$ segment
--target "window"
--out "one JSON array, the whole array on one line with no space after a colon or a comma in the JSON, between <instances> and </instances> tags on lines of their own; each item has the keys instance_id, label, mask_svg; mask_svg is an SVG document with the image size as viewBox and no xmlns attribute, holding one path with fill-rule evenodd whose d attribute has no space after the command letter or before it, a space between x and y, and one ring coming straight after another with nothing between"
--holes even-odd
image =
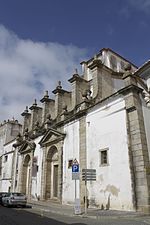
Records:
<instances>
[{"instance_id":1,"label":"window","mask_svg":"<svg viewBox=\"0 0 150 225\"><path fill-rule=\"evenodd\" d=\"M72 160L68 160L68 168L72 168L73 160L71 159Z\"/></svg>"},{"instance_id":2,"label":"window","mask_svg":"<svg viewBox=\"0 0 150 225\"><path fill-rule=\"evenodd\" d=\"M101 149L100 152L100 166L104 166L108 165L108 150L110 149L106 148L105 149Z\"/></svg>"},{"instance_id":3,"label":"window","mask_svg":"<svg viewBox=\"0 0 150 225\"><path fill-rule=\"evenodd\" d=\"M4 162L7 162L8 158L8 155L5 155L4 158Z\"/></svg>"}]
</instances>

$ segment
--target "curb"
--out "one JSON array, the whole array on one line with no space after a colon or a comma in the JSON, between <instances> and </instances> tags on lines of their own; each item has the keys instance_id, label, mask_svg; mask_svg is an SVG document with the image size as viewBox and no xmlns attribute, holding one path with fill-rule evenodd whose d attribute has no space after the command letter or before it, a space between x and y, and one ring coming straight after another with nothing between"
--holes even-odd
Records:
<instances>
[{"instance_id":1,"label":"curb","mask_svg":"<svg viewBox=\"0 0 150 225\"><path fill-rule=\"evenodd\" d=\"M106 218L112 219L131 218L129 219L134 218L141 217L141 215L127 215L129 214L125 215L106 215L102 214L98 215L92 215L86 214L86 215L82 213L83 214L74 214L73 212L69 212L69 213L61 211L49 209L36 207L35 205L31 207L36 211L40 212L41 216L48 216L45 214L49 212L51 213L64 216L70 217L74 216L72 217L77 217L85 219L88 218L92 219L99 220L102 218L104 219Z\"/></svg>"}]
</instances>

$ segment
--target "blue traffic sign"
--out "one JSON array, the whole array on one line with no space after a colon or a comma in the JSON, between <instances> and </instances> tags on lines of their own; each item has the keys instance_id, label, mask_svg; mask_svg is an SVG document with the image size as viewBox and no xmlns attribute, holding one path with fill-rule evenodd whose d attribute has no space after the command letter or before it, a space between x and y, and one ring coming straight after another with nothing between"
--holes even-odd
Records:
<instances>
[{"instance_id":1,"label":"blue traffic sign","mask_svg":"<svg viewBox=\"0 0 150 225\"><path fill-rule=\"evenodd\" d=\"M72 167L72 172L74 173L78 173L79 171L79 164L73 164Z\"/></svg>"}]
</instances>

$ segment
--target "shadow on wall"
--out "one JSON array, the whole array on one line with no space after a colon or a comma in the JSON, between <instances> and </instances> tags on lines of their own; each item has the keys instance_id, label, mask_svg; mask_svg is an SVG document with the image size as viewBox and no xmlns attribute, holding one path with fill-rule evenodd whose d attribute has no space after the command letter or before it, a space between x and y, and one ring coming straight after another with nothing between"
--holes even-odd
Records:
<instances>
[{"instance_id":1,"label":"shadow on wall","mask_svg":"<svg viewBox=\"0 0 150 225\"><path fill-rule=\"evenodd\" d=\"M110 185L110 184L105 187L107 188L103 190L103 189L99 191L102 192L105 194L107 191L109 193L106 206L105 207L102 203L101 208L101 210L105 210L103 209L109 210L111 206L111 200L110 202L111 197L110 199L111 195L112 195L116 197L118 197L118 195L120 191L120 189L119 189L113 185Z\"/></svg>"}]
</instances>

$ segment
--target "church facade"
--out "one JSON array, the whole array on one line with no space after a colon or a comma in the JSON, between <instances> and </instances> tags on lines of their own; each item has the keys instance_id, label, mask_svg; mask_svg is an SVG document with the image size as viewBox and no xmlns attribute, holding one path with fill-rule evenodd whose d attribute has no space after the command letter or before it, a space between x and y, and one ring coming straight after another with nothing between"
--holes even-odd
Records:
<instances>
[{"instance_id":1,"label":"church facade","mask_svg":"<svg viewBox=\"0 0 150 225\"><path fill-rule=\"evenodd\" d=\"M53 89L54 99L49 98L48 90L40 101L40 105L37 104L36 99L30 108L26 107L22 115L24 119L22 130L12 142L7 143L3 146L4 150L1 154L2 167L1 177L3 176L4 164L4 157L9 151L12 156L12 160L8 162L11 173L9 190L22 192L26 194L28 198L37 201L57 201L63 204L74 204L75 194L75 183L72 179L72 164L75 159L78 161L80 170L80 179L76 181L76 196L84 205L85 197L85 183L82 179L82 169L96 169L96 181L87 181L87 195L89 207L94 207L107 209L130 210L137 210L147 212L150 210L150 165L149 161L150 149L150 122L149 118L150 114L150 61L147 62L139 68L134 65L110 49L104 49L87 61L81 62L82 72L80 76L76 70L69 80L71 87L71 91L63 90L60 81L54 91ZM1 184L1 191L5 191L3 187Z\"/></svg>"}]
</instances>

